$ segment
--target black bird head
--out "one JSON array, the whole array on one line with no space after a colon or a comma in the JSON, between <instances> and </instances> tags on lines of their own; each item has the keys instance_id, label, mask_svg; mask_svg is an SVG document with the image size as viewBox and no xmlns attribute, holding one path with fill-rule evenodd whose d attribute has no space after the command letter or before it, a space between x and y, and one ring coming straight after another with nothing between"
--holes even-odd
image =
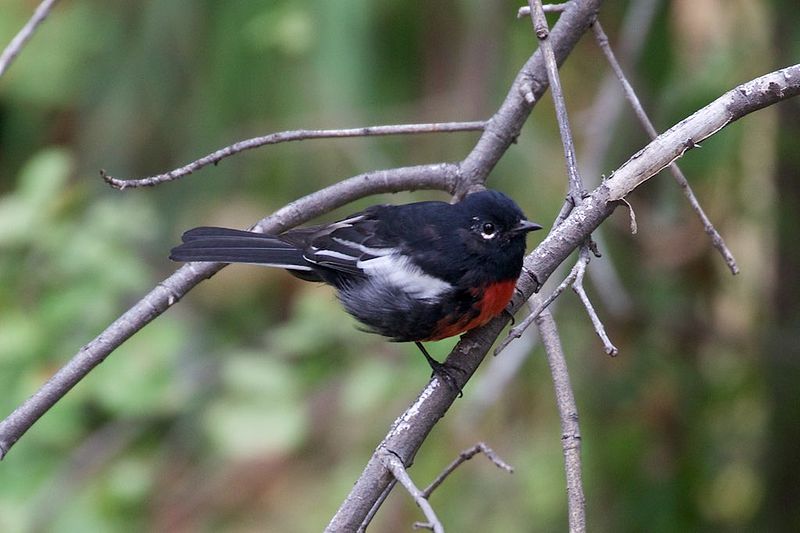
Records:
<instances>
[{"instance_id":1,"label":"black bird head","mask_svg":"<svg viewBox=\"0 0 800 533\"><path fill-rule=\"evenodd\" d=\"M463 218L461 232L466 241L468 250L491 264L491 268L503 279L515 278L519 275L525 250L527 233L542 228L539 224L529 221L516 203L502 192L491 190L484 190L466 196L457 206Z\"/></svg>"}]
</instances>

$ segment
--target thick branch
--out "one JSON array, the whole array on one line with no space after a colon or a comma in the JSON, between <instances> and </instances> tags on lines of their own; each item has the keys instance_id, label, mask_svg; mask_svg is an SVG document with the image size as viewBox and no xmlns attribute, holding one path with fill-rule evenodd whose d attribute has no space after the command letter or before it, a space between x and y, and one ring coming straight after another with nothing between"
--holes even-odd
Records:
<instances>
[{"instance_id":1,"label":"thick branch","mask_svg":"<svg viewBox=\"0 0 800 533\"><path fill-rule=\"evenodd\" d=\"M752 112L800 94L800 63L765 75L743 84L726 93L663 133L630 158L606 183L609 188L609 200L618 200L622 198L644 181L648 179L706 139L731 123Z\"/></svg>"}]
</instances>

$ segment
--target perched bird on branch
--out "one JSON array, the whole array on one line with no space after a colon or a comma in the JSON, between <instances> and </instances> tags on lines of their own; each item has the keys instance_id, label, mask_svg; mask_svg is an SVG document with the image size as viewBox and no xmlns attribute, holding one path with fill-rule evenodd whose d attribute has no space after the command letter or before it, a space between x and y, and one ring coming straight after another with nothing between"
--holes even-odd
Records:
<instances>
[{"instance_id":1,"label":"perched bird on branch","mask_svg":"<svg viewBox=\"0 0 800 533\"><path fill-rule=\"evenodd\" d=\"M177 261L206 261L230 263L246 263L283 268L301 279L326 283L335 287L343 307L370 331L400 342L415 342L436 374L442 374L442 365L428 354L421 342L438 340L460 334L482 325L504 311L510 300L522 268L527 233L542 227L529 221L515 202L500 191L485 190L468 195L458 203L428 201L399 205L377 205L333 223L290 230L277 235L214 227L199 227L183 233L182 244L172 249L170 258Z\"/></svg>"}]
</instances>

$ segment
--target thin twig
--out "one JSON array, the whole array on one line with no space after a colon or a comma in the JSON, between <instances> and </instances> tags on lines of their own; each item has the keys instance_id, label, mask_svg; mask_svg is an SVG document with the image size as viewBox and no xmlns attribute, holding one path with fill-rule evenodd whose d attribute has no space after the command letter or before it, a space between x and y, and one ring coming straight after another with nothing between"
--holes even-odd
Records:
<instances>
[{"instance_id":1,"label":"thin twig","mask_svg":"<svg viewBox=\"0 0 800 533\"><path fill-rule=\"evenodd\" d=\"M602 175L601 167L607 157L610 148L618 138L615 132L625 106L625 99L619 88L619 80L610 69L604 75L589 111L583 113L581 129L583 135L582 150L580 155L582 174L586 179L587 186L594 187L599 183ZM618 33L617 56L623 66L634 65L640 57L661 0L638 0L630 3Z\"/></svg>"},{"instance_id":2,"label":"thin twig","mask_svg":"<svg viewBox=\"0 0 800 533\"><path fill-rule=\"evenodd\" d=\"M580 247L579 257L569 274L555 290L544 300L536 304L531 311L518 325L511 329L507 335L495 350L494 354L498 356L510 343L519 338L530 325L535 322L536 318L567 288L571 286L579 297L584 306L598 336L604 344L604 351L611 356L616 356L618 351L609 338L602 323L586 293L583 284L584 276L591 257L589 245L585 244Z\"/></svg>"},{"instance_id":3,"label":"thin twig","mask_svg":"<svg viewBox=\"0 0 800 533\"><path fill-rule=\"evenodd\" d=\"M531 18L543 55L556 111L557 120L563 146L568 178L570 203L573 207L581 204L585 189L577 165L574 144L562 88L558 71L558 66L549 36L550 32L542 5L541 0L529 0ZM559 222L564 219L568 211L563 218L559 215Z\"/></svg>"},{"instance_id":4,"label":"thin twig","mask_svg":"<svg viewBox=\"0 0 800 533\"><path fill-rule=\"evenodd\" d=\"M539 341L538 336L533 329L528 329L514 342L503 349L503 357L494 357L484 363L484 370L472 382L469 394L464 399L468 404L460 409L458 414L460 426L472 427L475 421L480 420L489 408L496 405L499 398L508 393L509 385L518 375L524 362L528 359Z\"/></svg>"},{"instance_id":5,"label":"thin twig","mask_svg":"<svg viewBox=\"0 0 800 533\"><path fill-rule=\"evenodd\" d=\"M564 11L568 6L568 2L561 2L563 3L551 4L543 4L542 8L545 13L560 13ZM531 11L530 6L523 6L518 9L517 18L522 18L530 15Z\"/></svg>"},{"instance_id":6,"label":"thin twig","mask_svg":"<svg viewBox=\"0 0 800 533\"><path fill-rule=\"evenodd\" d=\"M388 469L412 497L423 512L428 522L415 524L415 528L419 527L429 529L437 533L444 533L444 528L426 497L414 483L408 474L405 466L399 457L390 451L384 449L379 452L383 463L384 467Z\"/></svg>"},{"instance_id":7,"label":"thin twig","mask_svg":"<svg viewBox=\"0 0 800 533\"><path fill-rule=\"evenodd\" d=\"M186 165L158 175L137 179L121 179L110 176L102 169L100 173L103 180L113 187L119 189L147 187L154 186L181 178L209 165L215 165L225 158L238 153L263 146L295 141L329 138L343 138L450 132L481 131L486 127L486 121L475 121L471 122L459 122L389 125L383 125L344 129L334 129L312 130L303 129L278 132L238 142L215 151Z\"/></svg>"},{"instance_id":8,"label":"thin twig","mask_svg":"<svg viewBox=\"0 0 800 533\"><path fill-rule=\"evenodd\" d=\"M655 139L658 133L643 107L634 90L624 73L611 47L607 36L598 21L593 24L593 30L596 40L621 84L626 98L629 102L641 124L650 138ZM719 252L733 275L739 273L739 268L733 255L698 201L687 179L676 163L672 162L668 167L671 174L683 191L691 207L700 219L706 233L710 237L712 244Z\"/></svg>"},{"instance_id":9,"label":"thin twig","mask_svg":"<svg viewBox=\"0 0 800 533\"><path fill-rule=\"evenodd\" d=\"M578 419L578 412L561 343L555 322L549 310L545 310L536 320L537 325L546 353L553 380L562 433L561 441L564 458L567 487L569 532L581 533L586 531L585 508L585 499L582 484L580 449L581 445L581 434Z\"/></svg>"},{"instance_id":10,"label":"thin twig","mask_svg":"<svg viewBox=\"0 0 800 533\"><path fill-rule=\"evenodd\" d=\"M607 156L609 149L618 137L614 133L625 106L625 100L618 86L618 79L610 70L604 75L588 112L581 113L581 129L583 136L579 157L581 172L587 187L594 187L600 182L602 174L601 167ZM618 34L617 55L623 65L634 64L641 54L661 0L637 0L629 3ZM594 264L589 278L606 311L617 317L629 317L632 311L633 304L627 287L622 283L619 272L613 260L609 259ZM602 249L607 250L602 227L592 237Z\"/></svg>"},{"instance_id":11,"label":"thin twig","mask_svg":"<svg viewBox=\"0 0 800 533\"><path fill-rule=\"evenodd\" d=\"M33 15L18 33L14 37L0 55L0 78L4 74L26 43L32 36L37 27L44 21L58 0L43 0L36 9Z\"/></svg>"},{"instance_id":12,"label":"thin twig","mask_svg":"<svg viewBox=\"0 0 800 533\"><path fill-rule=\"evenodd\" d=\"M583 286L583 281L585 272L590 260L590 251L588 246L584 245L581 249L580 254L580 258L576 264L577 274L573 284L572 288L579 297L585 308L590 318L596 333L603 343L605 352L610 356L614 357L618 354L618 350L610 340L606 332L603 324L596 312Z\"/></svg>"},{"instance_id":13,"label":"thin twig","mask_svg":"<svg viewBox=\"0 0 800 533\"><path fill-rule=\"evenodd\" d=\"M365 533L369 524L370 524L375 515L391 492L398 481L393 478L391 482L386 486L380 495L376 500L373 506L367 514L361 524L356 531L356 533Z\"/></svg>"},{"instance_id":14,"label":"thin twig","mask_svg":"<svg viewBox=\"0 0 800 533\"><path fill-rule=\"evenodd\" d=\"M513 468L504 461L487 445L483 442L479 442L472 447L461 452L458 457L445 468L434 480L427 488L422 491L422 496L427 499L441 484L446 478L462 464L479 453L483 454L493 463L499 468L509 473L513 473Z\"/></svg>"},{"instance_id":15,"label":"thin twig","mask_svg":"<svg viewBox=\"0 0 800 533\"><path fill-rule=\"evenodd\" d=\"M553 291L548 297L536 305L536 308L529 313L519 324L511 329L508 334L497 347L494 352L495 356L499 355L512 341L521 337L539 315L543 311L565 291L569 287L573 284L578 274L579 265L577 263L567 276Z\"/></svg>"}]
</instances>

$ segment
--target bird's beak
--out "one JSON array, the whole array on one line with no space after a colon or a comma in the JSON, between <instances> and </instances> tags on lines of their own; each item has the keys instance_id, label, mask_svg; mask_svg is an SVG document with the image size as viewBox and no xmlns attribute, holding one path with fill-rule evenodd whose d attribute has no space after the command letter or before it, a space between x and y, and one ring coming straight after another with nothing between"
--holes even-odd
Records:
<instances>
[{"instance_id":1,"label":"bird's beak","mask_svg":"<svg viewBox=\"0 0 800 533\"><path fill-rule=\"evenodd\" d=\"M542 226L534 222L526 220L521 220L517 225L513 227L511 231L515 233L525 233L537 230L542 229Z\"/></svg>"}]
</instances>

